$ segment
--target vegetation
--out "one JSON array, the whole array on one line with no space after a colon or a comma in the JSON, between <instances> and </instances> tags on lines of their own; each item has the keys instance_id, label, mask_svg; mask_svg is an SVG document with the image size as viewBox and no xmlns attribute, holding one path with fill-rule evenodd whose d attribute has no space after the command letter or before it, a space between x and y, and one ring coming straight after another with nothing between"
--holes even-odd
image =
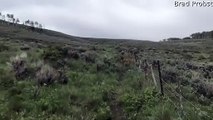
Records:
<instances>
[{"instance_id":1,"label":"vegetation","mask_svg":"<svg viewBox=\"0 0 213 120\"><path fill-rule=\"evenodd\" d=\"M213 31L207 31L209 32L204 32L200 33L200 32L192 34L191 37L194 39L206 39L213 38Z\"/></svg>"},{"instance_id":2,"label":"vegetation","mask_svg":"<svg viewBox=\"0 0 213 120\"><path fill-rule=\"evenodd\" d=\"M204 39L202 40L180 40L173 42L161 42L157 43L153 42L120 40L114 40L79 38L62 34L52 31L44 30L41 35L36 31L30 31L18 26L0 24L0 106L0 119L7 120L15 119L22 120L40 119L45 120L49 119L64 120L68 119L75 120L119 120L123 119L136 120L172 120L176 119L197 120L211 120L213 116L212 102L213 96L213 87L212 82L213 74L212 47L213 41ZM161 95L156 60L160 61L164 92L164 96ZM153 80L153 74L157 82L156 86ZM152 65L152 70L149 66Z\"/></svg>"},{"instance_id":3,"label":"vegetation","mask_svg":"<svg viewBox=\"0 0 213 120\"><path fill-rule=\"evenodd\" d=\"M204 39L212 39L213 37L213 31L202 31L204 32L199 32L191 34L190 37L185 37L181 39L182 38L171 38L165 39L162 41L171 41L184 40L188 40L193 39L191 40Z\"/></svg>"},{"instance_id":4,"label":"vegetation","mask_svg":"<svg viewBox=\"0 0 213 120\"><path fill-rule=\"evenodd\" d=\"M19 18L15 18L14 15L15 14L8 14L4 15L4 14L0 12L0 20L6 21L8 23L12 23L14 25L20 24L21 22ZM31 29L36 29L34 28L40 29L44 28L42 27L44 26L36 21L35 22L30 20L25 20L27 21L23 22L23 26L24 25L31 27Z\"/></svg>"}]
</instances>

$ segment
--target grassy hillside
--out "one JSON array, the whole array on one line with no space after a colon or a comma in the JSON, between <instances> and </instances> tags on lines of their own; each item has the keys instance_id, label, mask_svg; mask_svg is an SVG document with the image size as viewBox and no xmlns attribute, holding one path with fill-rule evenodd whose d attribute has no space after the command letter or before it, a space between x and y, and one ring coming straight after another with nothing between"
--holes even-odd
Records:
<instances>
[{"instance_id":1,"label":"grassy hillside","mask_svg":"<svg viewBox=\"0 0 213 120\"><path fill-rule=\"evenodd\" d=\"M213 117L213 87L212 83L213 73L213 40L188 40L169 42L156 42L125 40L99 39L75 37L53 31L45 30L41 32L32 31L26 27L20 25L16 26L1 22L0 27L0 119L5 120L17 119L18 120L33 120L35 119L48 120L110 120L175 120L181 118L185 120L211 120ZM154 63L158 60L160 61L164 92L164 96L161 95L160 90L158 71L158 67ZM153 76L154 76L158 85L154 85Z\"/></svg>"}]
</instances>

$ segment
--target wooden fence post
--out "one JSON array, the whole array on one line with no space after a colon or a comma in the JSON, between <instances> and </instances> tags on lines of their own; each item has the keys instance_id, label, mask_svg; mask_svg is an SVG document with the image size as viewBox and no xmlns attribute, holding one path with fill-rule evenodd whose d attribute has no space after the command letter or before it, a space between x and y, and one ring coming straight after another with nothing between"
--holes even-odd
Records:
<instances>
[{"instance_id":1,"label":"wooden fence post","mask_svg":"<svg viewBox=\"0 0 213 120\"><path fill-rule=\"evenodd\" d=\"M160 82L161 94L163 97L164 95L163 84L162 80L161 71L160 61L158 60L157 62L158 66L159 78Z\"/></svg>"},{"instance_id":2,"label":"wooden fence post","mask_svg":"<svg viewBox=\"0 0 213 120\"><path fill-rule=\"evenodd\" d=\"M145 77L145 81L149 80L148 79L148 68L149 68L147 60L145 58L144 63L144 69Z\"/></svg>"},{"instance_id":3,"label":"wooden fence post","mask_svg":"<svg viewBox=\"0 0 213 120\"><path fill-rule=\"evenodd\" d=\"M152 64L150 65L151 71L151 72L153 80L154 83L156 88L157 88L157 84L154 73L153 69Z\"/></svg>"},{"instance_id":4,"label":"wooden fence post","mask_svg":"<svg viewBox=\"0 0 213 120\"><path fill-rule=\"evenodd\" d=\"M179 95L179 100L180 104L179 102L180 107L179 111L180 109L180 118L183 119L183 110L182 97L181 85L181 81L179 79L178 83Z\"/></svg>"}]
</instances>

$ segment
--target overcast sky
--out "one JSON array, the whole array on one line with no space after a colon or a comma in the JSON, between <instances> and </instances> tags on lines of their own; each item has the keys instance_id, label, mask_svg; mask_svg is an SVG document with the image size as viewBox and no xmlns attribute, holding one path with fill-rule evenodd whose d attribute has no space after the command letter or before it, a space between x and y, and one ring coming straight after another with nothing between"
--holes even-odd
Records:
<instances>
[{"instance_id":1,"label":"overcast sky","mask_svg":"<svg viewBox=\"0 0 213 120\"><path fill-rule=\"evenodd\" d=\"M135 39L146 40L155 40L155 41L170 37L184 37L189 35L195 32L213 30L213 8L174 8L174 0L0 0L0 9L4 14L8 13L12 13L23 21L29 19L37 21L45 25L46 28L55 30L63 32L68 34L77 36L94 37L117 38Z\"/></svg>"}]
</instances>

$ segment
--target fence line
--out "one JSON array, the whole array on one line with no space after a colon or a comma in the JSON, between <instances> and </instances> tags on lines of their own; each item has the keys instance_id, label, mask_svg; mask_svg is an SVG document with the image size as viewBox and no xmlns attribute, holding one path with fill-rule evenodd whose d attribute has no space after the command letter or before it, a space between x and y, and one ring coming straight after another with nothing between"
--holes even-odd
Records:
<instances>
[{"instance_id":1,"label":"fence line","mask_svg":"<svg viewBox=\"0 0 213 120\"><path fill-rule=\"evenodd\" d=\"M161 92L162 96L164 93L162 93L164 88L167 92L171 93L172 96L175 96L174 99L180 102L180 106L177 106L169 97L168 95L168 98L170 101L175 107L180 109L183 110L182 99L183 99L190 105L194 108L196 112L198 112L211 119L213 118L211 117L207 114L205 114L201 111L203 110L200 110L200 107L198 107L186 98L180 93L177 92L174 87L169 84L164 80L161 77L161 72L160 63L161 62L157 61L158 67L158 72L160 73L159 75L159 79L160 81L158 82L162 82L160 84L161 88ZM145 73L151 74L150 73L151 73L153 81L156 87L157 87L157 84L154 71L154 66L153 68L154 64L152 62L151 66L146 60L146 64L147 64L149 65L146 65L146 69L144 69ZM147 66L149 66L151 71L149 73L145 70L147 69ZM181 85L179 82L178 88L180 91L178 92L181 92ZM167 89L169 88L163 87L163 84L165 84L172 90ZM183 113L178 114L180 115L181 118L183 114ZM141 69L141 65L140 66L139 68ZM194 91L193 91L193 92L197 93ZM141 64L141 60L140 63Z\"/></svg>"},{"instance_id":2,"label":"fence line","mask_svg":"<svg viewBox=\"0 0 213 120\"><path fill-rule=\"evenodd\" d=\"M212 119L212 117L208 116L210 115L205 114L199 109L198 108L200 107L198 107L194 104L188 100L182 95L180 94L176 91L173 91L180 96L192 106L196 109L195 110L199 111L199 113L201 113L206 116ZM164 83L168 85L171 89L175 89L165 81L163 80ZM169 90L166 88L165 88L165 89Z\"/></svg>"}]
</instances>

